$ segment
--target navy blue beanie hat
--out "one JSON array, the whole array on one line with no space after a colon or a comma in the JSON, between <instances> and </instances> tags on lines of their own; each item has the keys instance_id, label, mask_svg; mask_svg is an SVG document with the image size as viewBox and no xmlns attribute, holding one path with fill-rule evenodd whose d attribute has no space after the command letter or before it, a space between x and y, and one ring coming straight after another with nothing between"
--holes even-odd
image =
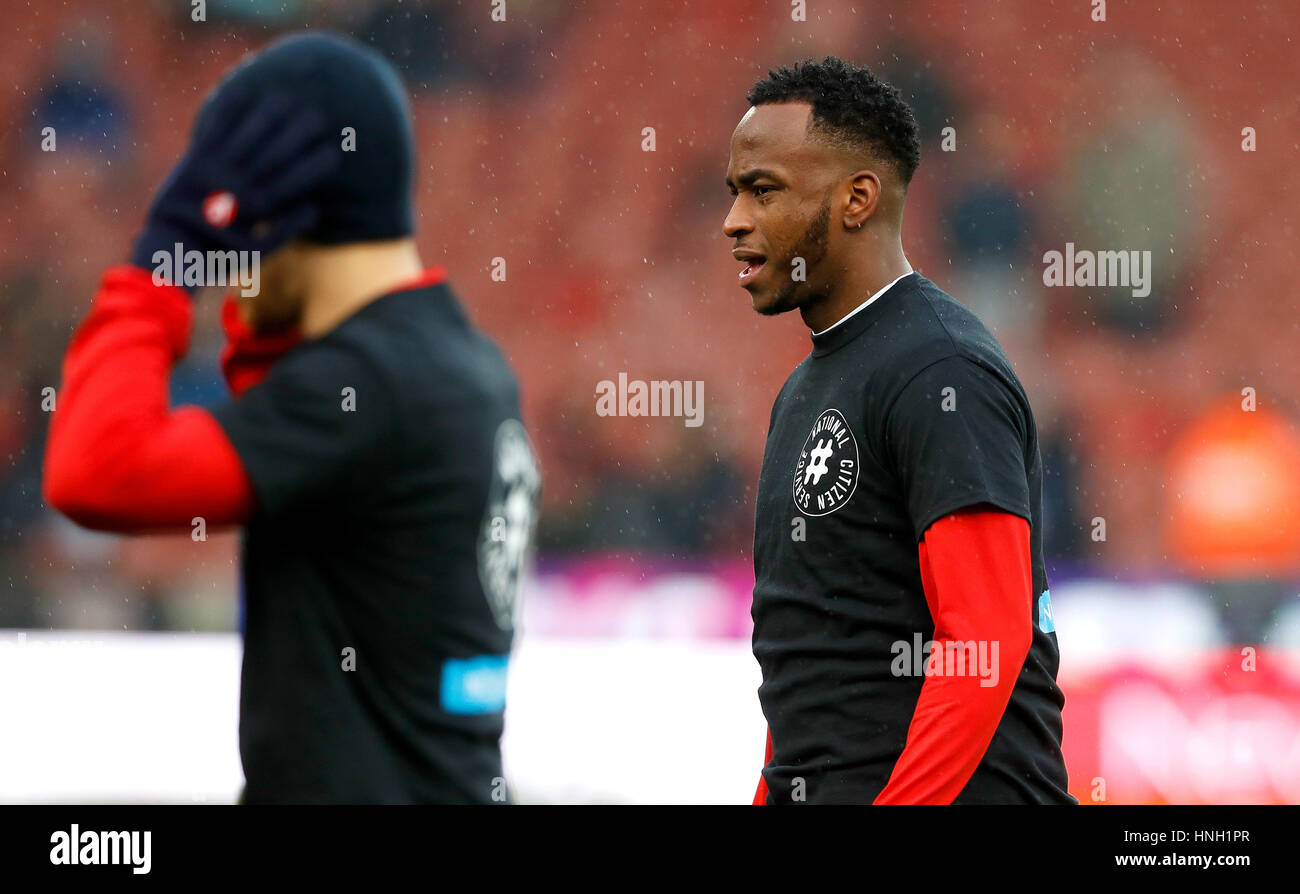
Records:
<instances>
[{"instance_id":1,"label":"navy blue beanie hat","mask_svg":"<svg viewBox=\"0 0 1300 894\"><path fill-rule=\"evenodd\" d=\"M208 127L227 103L238 103L250 95L284 93L298 105L314 108L323 115L327 130L343 149L354 143L353 151L340 151L342 164L319 192L320 221L302 238L322 245L400 238L414 233L412 198L414 171L414 148L409 106L400 78L389 62L377 52L349 38L323 32L282 38L233 69L209 95L195 122L195 136Z\"/></svg>"}]
</instances>

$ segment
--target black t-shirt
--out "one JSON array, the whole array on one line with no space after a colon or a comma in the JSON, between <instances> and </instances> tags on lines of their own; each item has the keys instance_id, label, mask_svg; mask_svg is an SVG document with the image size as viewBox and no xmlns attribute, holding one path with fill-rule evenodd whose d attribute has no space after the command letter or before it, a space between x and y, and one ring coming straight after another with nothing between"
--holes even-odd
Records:
<instances>
[{"instance_id":1,"label":"black t-shirt","mask_svg":"<svg viewBox=\"0 0 1300 894\"><path fill-rule=\"evenodd\" d=\"M323 337L299 345L277 361L264 381L215 412L253 482L259 508L243 536L244 652L241 686L240 748L246 777L245 803L504 802L500 752L507 660L511 650L519 579L535 523L539 474L521 422L516 381L497 348L472 327L446 284L394 292L367 305Z\"/></svg>"},{"instance_id":2,"label":"black t-shirt","mask_svg":"<svg viewBox=\"0 0 1300 894\"><path fill-rule=\"evenodd\" d=\"M1031 528L1033 640L995 737L957 803L1071 802L1061 750L1063 696L1056 684L1058 654L1042 554L1041 465L1033 416L1023 389L998 343L974 315L920 274L909 274L856 314L814 338L812 352L790 375L774 403L757 498L753 647L764 677L758 693L772 736L773 758L764 770L771 803L869 803L880 793L902 751L925 675L896 675L899 644L927 643L935 630L920 578L918 543L931 523L960 508L986 503L1027 519Z\"/></svg>"}]
</instances>

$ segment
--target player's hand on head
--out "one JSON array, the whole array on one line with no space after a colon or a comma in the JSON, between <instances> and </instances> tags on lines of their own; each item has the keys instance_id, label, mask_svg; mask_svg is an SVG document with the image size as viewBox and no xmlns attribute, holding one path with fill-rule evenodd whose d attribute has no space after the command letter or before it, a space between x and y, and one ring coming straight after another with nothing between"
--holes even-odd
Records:
<instances>
[{"instance_id":1,"label":"player's hand on head","mask_svg":"<svg viewBox=\"0 0 1300 894\"><path fill-rule=\"evenodd\" d=\"M314 108L297 105L282 94L224 96L220 104L202 112L188 150L169 175L154 200L130 261L147 269L157 267L156 252L173 253L178 242L184 251L256 251L265 255L311 230L320 217L314 198L341 164L339 143L329 138L323 115Z\"/></svg>"}]
</instances>

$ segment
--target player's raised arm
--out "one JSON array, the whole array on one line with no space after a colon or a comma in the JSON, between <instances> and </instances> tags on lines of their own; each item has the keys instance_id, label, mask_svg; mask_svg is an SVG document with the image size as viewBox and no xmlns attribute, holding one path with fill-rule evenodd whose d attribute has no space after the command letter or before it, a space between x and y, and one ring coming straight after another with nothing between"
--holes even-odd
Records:
<instances>
[{"instance_id":1,"label":"player's raised arm","mask_svg":"<svg viewBox=\"0 0 1300 894\"><path fill-rule=\"evenodd\" d=\"M540 472L522 421L518 384L502 353L466 314L440 266L424 268L415 240L416 149L410 103L398 73L378 51L340 35L312 33L285 36L231 68L200 111L189 150L156 198L130 264L110 270L68 352L46 459L44 490L51 503L82 524L123 531L239 522L244 659L241 667L239 741L245 784L240 803L509 803L500 748L514 633L537 513ZM227 285L233 263L241 302L223 304L221 366L234 398L210 409L168 406L168 377L187 346L194 309L189 288Z\"/></svg>"},{"instance_id":2,"label":"player's raised arm","mask_svg":"<svg viewBox=\"0 0 1300 894\"><path fill-rule=\"evenodd\" d=\"M62 383L46 449L43 488L47 501L83 526L120 531L189 527L197 516L212 526L246 521L254 507L253 494L238 455L212 415L196 407L168 407L168 381L172 367L186 353L194 313L190 291L205 283L206 265L191 279L183 272L186 257L258 258L256 262L310 226L318 214L306 196L337 164L317 117L309 110L296 109L285 97L272 95L223 105L200 119L190 147L156 196L129 263L106 271L89 314L76 332L65 357Z\"/></svg>"},{"instance_id":3,"label":"player's raised arm","mask_svg":"<svg viewBox=\"0 0 1300 894\"><path fill-rule=\"evenodd\" d=\"M193 312L192 299L176 286L153 284L149 272L125 264L105 272L91 312L75 334L64 359L63 380L46 447L42 490L47 502L79 524L91 528L121 532L188 527L197 516L212 525L244 522L254 508L251 486L237 454L210 412L196 407L168 408L168 380L173 365L186 351Z\"/></svg>"}]
</instances>

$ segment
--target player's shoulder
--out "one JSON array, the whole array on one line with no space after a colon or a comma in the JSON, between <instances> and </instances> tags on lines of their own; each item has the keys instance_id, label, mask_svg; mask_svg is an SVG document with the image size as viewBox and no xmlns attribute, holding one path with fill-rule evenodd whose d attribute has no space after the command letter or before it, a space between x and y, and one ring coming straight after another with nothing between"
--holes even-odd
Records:
<instances>
[{"instance_id":1,"label":"player's shoulder","mask_svg":"<svg viewBox=\"0 0 1300 894\"><path fill-rule=\"evenodd\" d=\"M920 274L914 274L899 284L905 287L889 302L890 318L883 340L887 356L891 361L904 365L930 362L950 356L976 356L990 351L1001 352L995 338L971 310L937 285Z\"/></svg>"},{"instance_id":2,"label":"player's shoulder","mask_svg":"<svg viewBox=\"0 0 1300 894\"><path fill-rule=\"evenodd\" d=\"M1005 353L995 337L974 312L929 279L917 274L909 278L907 290L892 303L893 321L884 338L888 349L881 355L890 368L894 382L900 388L922 371L936 364L953 367L975 366L1014 382L1015 376Z\"/></svg>"},{"instance_id":3,"label":"player's shoulder","mask_svg":"<svg viewBox=\"0 0 1300 894\"><path fill-rule=\"evenodd\" d=\"M324 390L337 390L341 383L366 384L383 377L378 353L368 339L361 337L350 327L340 326L318 337L305 339L279 358L272 366L265 381L271 387L303 391Z\"/></svg>"},{"instance_id":4,"label":"player's shoulder","mask_svg":"<svg viewBox=\"0 0 1300 894\"><path fill-rule=\"evenodd\" d=\"M435 284L392 292L370 302L346 319L330 333L341 343L379 359L386 358L392 362L409 362L426 353L429 347L445 342L455 342L474 329L446 281Z\"/></svg>"},{"instance_id":5,"label":"player's shoulder","mask_svg":"<svg viewBox=\"0 0 1300 894\"><path fill-rule=\"evenodd\" d=\"M383 392L383 403L393 410L410 404L422 409L516 393L514 377L497 346L474 328L445 282L434 285L388 294L366 305L321 336L301 343L275 363L267 380L273 388L304 392L318 391L336 394L343 388Z\"/></svg>"},{"instance_id":6,"label":"player's shoulder","mask_svg":"<svg viewBox=\"0 0 1300 894\"><path fill-rule=\"evenodd\" d=\"M499 346L472 322L449 283L444 281L430 286L393 293L369 305L339 328L340 335L378 367L403 401L419 411L457 406L463 410L477 403L517 400L518 388L514 373Z\"/></svg>"},{"instance_id":7,"label":"player's shoulder","mask_svg":"<svg viewBox=\"0 0 1300 894\"><path fill-rule=\"evenodd\" d=\"M490 339L475 327L448 282L443 282L390 293L366 305L330 332L340 344L368 357L382 367L398 370L411 368L450 375L459 368L495 363L499 355Z\"/></svg>"}]
</instances>

